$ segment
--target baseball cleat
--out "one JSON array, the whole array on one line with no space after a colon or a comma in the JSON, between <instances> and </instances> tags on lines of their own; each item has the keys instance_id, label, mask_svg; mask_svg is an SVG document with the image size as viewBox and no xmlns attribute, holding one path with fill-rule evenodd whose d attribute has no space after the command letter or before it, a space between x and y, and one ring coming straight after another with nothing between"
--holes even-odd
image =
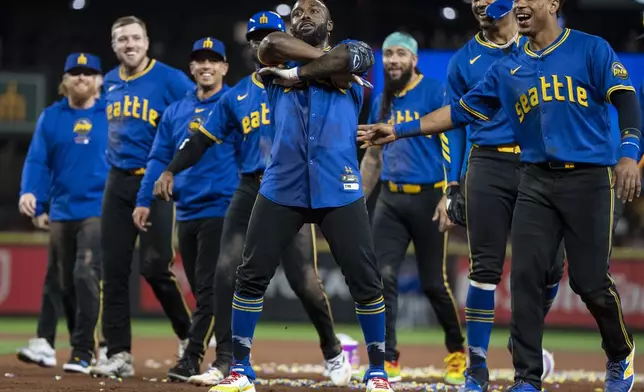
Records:
<instances>
[{"instance_id":1,"label":"baseball cleat","mask_svg":"<svg viewBox=\"0 0 644 392\"><path fill-rule=\"evenodd\" d=\"M232 371L232 372L217 385L211 388L210 388L209 392L255 392L256 390L253 382L245 375Z\"/></svg>"},{"instance_id":2,"label":"baseball cleat","mask_svg":"<svg viewBox=\"0 0 644 392\"><path fill-rule=\"evenodd\" d=\"M532 385L524 381L518 381L508 389L508 392L541 392L541 391Z\"/></svg>"},{"instance_id":3,"label":"baseball cleat","mask_svg":"<svg viewBox=\"0 0 644 392\"><path fill-rule=\"evenodd\" d=\"M211 386L218 385L225 377L223 373L219 369L215 367L210 367L203 373L198 375L194 375L189 378L188 381L191 384L202 386Z\"/></svg>"},{"instance_id":4,"label":"baseball cleat","mask_svg":"<svg viewBox=\"0 0 644 392\"><path fill-rule=\"evenodd\" d=\"M335 357L329 360L325 360L325 372L335 386L346 386L350 383L352 375L352 369L351 365L347 359L343 351L342 353Z\"/></svg>"},{"instance_id":5,"label":"baseball cleat","mask_svg":"<svg viewBox=\"0 0 644 392\"><path fill-rule=\"evenodd\" d=\"M76 373L89 374L89 370L90 366L88 361L84 360L77 356L74 356L67 361L62 367L65 372L72 373Z\"/></svg>"},{"instance_id":6,"label":"baseball cleat","mask_svg":"<svg viewBox=\"0 0 644 392\"><path fill-rule=\"evenodd\" d=\"M462 352L453 352L447 356L444 360L446 367L444 379L447 384L458 385L462 385L465 381L465 371L467 366L466 355Z\"/></svg>"},{"instance_id":7,"label":"baseball cleat","mask_svg":"<svg viewBox=\"0 0 644 392\"><path fill-rule=\"evenodd\" d=\"M190 377L195 376L200 374L200 369L199 362L197 359L190 356L185 356L180 358L176 365L168 370L168 378L173 381L179 381L186 382Z\"/></svg>"},{"instance_id":8,"label":"baseball cleat","mask_svg":"<svg viewBox=\"0 0 644 392\"><path fill-rule=\"evenodd\" d=\"M402 380L401 371L401 366L398 358L394 361L385 361L385 372L387 373L389 382L399 382Z\"/></svg>"},{"instance_id":9,"label":"baseball cleat","mask_svg":"<svg viewBox=\"0 0 644 392\"><path fill-rule=\"evenodd\" d=\"M605 387L604 392L630 392L633 387L635 378L634 365L634 356L635 348L633 348L630 354L623 361L608 361L606 367Z\"/></svg>"},{"instance_id":10,"label":"baseball cleat","mask_svg":"<svg viewBox=\"0 0 644 392\"><path fill-rule=\"evenodd\" d=\"M29 342L28 346L17 350L17 358L21 361L27 363L32 363L42 367L54 367L57 363L55 350L51 346L45 338L31 338Z\"/></svg>"},{"instance_id":11,"label":"baseball cleat","mask_svg":"<svg viewBox=\"0 0 644 392\"><path fill-rule=\"evenodd\" d=\"M366 390L368 392L394 392L389 382L385 379L375 377L370 379L367 381Z\"/></svg>"},{"instance_id":12,"label":"baseball cleat","mask_svg":"<svg viewBox=\"0 0 644 392\"><path fill-rule=\"evenodd\" d=\"M100 365L99 366L106 363L107 361L107 346L105 345L101 345L99 348L99 353L96 365Z\"/></svg>"},{"instance_id":13,"label":"baseball cleat","mask_svg":"<svg viewBox=\"0 0 644 392\"><path fill-rule=\"evenodd\" d=\"M134 375L133 358L131 354L127 352L120 352L109 357L105 363L96 366L90 367L89 374L93 376L112 377L110 376L121 377L129 377Z\"/></svg>"},{"instance_id":14,"label":"baseball cleat","mask_svg":"<svg viewBox=\"0 0 644 392\"><path fill-rule=\"evenodd\" d=\"M467 369L464 374L465 378L464 384L457 390L460 392L487 392L489 383L489 370L485 367L480 367L473 369Z\"/></svg>"}]
</instances>

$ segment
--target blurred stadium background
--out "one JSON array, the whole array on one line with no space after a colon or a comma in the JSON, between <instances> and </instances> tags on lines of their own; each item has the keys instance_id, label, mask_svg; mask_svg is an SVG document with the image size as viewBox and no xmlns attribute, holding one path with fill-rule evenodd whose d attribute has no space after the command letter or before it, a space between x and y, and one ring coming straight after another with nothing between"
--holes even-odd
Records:
<instances>
[{"instance_id":1,"label":"blurred stadium background","mask_svg":"<svg viewBox=\"0 0 644 392\"><path fill-rule=\"evenodd\" d=\"M147 24L151 42L150 56L188 72L188 52L193 41L209 34L225 41L231 69L226 81L230 86L254 69L247 58L244 34L247 18L259 10L274 10L288 16L292 0L199 1L101 0L2 0L0 17L0 316L34 316L38 314L47 258L47 233L34 231L30 221L18 214L17 205L22 165L38 115L43 108L58 99L57 88L66 54L75 51L90 52L101 56L105 71L117 64L110 46L110 25L118 17L129 14L141 17ZM338 40L346 37L359 38L378 48L385 37L394 30L407 31L415 36L422 50L420 68L424 74L444 81L447 63L452 54L476 32L477 27L471 15L469 0L327 0L335 22L334 38ZM604 37L618 51L639 89L644 78L644 42L636 39L643 31L644 0L567 0L561 24ZM644 331L644 198L628 206L615 237L612 272L621 292L625 316L634 329ZM422 327L434 324L434 316L421 292L411 249L401 275L401 306L399 323L407 327ZM340 323L355 323L353 304L343 278L329 253L324 238L318 238L319 272L331 300L335 319ZM290 322L304 321L306 317L285 280L283 272L279 271L268 290L263 320ZM595 327L583 304L571 291L566 279L547 322L554 327L581 329ZM450 255L447 264L449 278L460 304L464 303L468 262L464 232L457 230L450 237ZM132 276L131 307L138 316L154 317L160 314L160 308L147 284L135 272ZM507 324L510 312L509 280L505 278L497 298L497 324ZM383 79L380 62L369 75L379 91ZM174 267L190 301L194 305L178 258Z\"/></svg>"}]
</instances>

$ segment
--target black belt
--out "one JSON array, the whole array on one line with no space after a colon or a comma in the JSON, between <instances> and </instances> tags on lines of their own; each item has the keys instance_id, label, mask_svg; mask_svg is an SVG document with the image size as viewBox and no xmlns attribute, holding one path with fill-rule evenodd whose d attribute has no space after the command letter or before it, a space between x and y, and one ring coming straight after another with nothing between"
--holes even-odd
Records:
<instances>
[{"instance_id":1,"label":"black belt","mask_svg":"<svg viewBox=\"0 0 644 392\"><path fill-rule=\"evenodd\" d=\"M244 173L242 174L242 178L253 180L261 182L262 178L263 178L264 172L262 171L257 171L259 172L249 173Z\"/></svg>"},{"instance_id":2,"label":"black belt","mask_svg":"<svg viewBox=\"0 0 644 392\"><path fill-rule=\"evenodd\" d=\"M563 171L580 169L597 168L605 167L607 166L586 163L564 162L544 162L540 163L531 164L542 169L546 170L559 171Z\"/></svg>"}]
</instances>

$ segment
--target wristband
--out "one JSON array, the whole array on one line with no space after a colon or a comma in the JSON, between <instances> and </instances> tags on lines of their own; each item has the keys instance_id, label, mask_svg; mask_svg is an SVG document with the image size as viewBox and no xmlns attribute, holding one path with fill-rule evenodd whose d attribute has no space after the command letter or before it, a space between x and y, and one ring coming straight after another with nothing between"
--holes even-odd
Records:
<instances>
[{"instance_id":1,"label":"wristband","mask_svg":"<svg viewBox=\"0 0 644 392\"><path fill-rule=\"evenodd\" d=\"M422 135L421 128L421 124L420 119L416 119L411 121L397 124L394 127L394 131L397 138L402 138L418 136Z\"/></svg>"},{"instance_id":2,"label":"wristband","mask_svg":"<svg viewBox=\"0 0 644 392\"><path fill-rule=\"evenodd\" d=\"M620 157L625 158L623 157L634 159L632 160L638 161L639 156L640 152L640 148L638 144L629 141L625 141L620 144Z\"/></svg>"}]
</instances>

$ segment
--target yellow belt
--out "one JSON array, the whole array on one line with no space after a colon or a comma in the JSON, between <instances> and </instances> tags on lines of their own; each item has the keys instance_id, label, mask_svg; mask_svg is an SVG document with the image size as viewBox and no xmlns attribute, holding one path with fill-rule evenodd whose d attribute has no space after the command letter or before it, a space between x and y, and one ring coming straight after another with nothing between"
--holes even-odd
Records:
<instances>
[{"instance_id":1,"label":"yellow belt","mask_svg":"<svg viewBox=\"0 0 644 392\"><path fill-rule=\"evenodd\" d=\"M417 194L421 192L423 188L423 186L419 184L399 184L389 181L387 185L389 190L394 193ZM442 189L445 185L445 181L441 181L433 184L433 189Z\"/></svg>"},{"instance_id":2,"label":"yellow belt","mask_svg":"<svg viewBox=\"0 0 644 392\"><path fill-rule=\"evenodd\" d=\"M140 176L145 174L146 170L145 168L137 168L139 169L134 169L130 170L130 173L133 175Z\"/></svg>"}]
</instances>

